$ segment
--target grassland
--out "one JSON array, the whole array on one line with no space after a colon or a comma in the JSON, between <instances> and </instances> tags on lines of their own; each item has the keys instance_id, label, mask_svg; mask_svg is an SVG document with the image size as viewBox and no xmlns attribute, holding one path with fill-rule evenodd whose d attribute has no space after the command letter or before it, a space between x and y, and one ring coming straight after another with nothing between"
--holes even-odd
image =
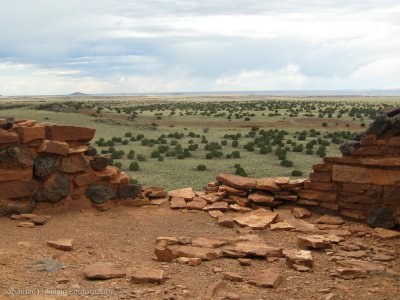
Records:
<instances>
[{"instance_id":1,"label":"grassland","mask_svg":"<svg viewBox=\"0 0 400 300\"><path fill-rule=\"evenodd\" d=\"M0 98L0 115L63 124L71 124L96 128L96 135L92 144L100 151L107 152L111 157L113 152L124 151L110 163L119 165L141 184L162 186L168 189L189 186L200 189L208 182L214 180L218 172L236 172L235 163L249 176L259 177L270 176L292 176L292 170L300 171L307 177L312 164L320 161L323 156L340 155L339 145L355 132L365 130L371 120L382 110L387 110L400 104L400 97L288 97L220 95L216 96L98 97L47 97L25 98ZM129 165L137 160L140 167L140 171L129 171ZM226 158L234 151L240 152L240 158ZM207 171L197 171L197 165L206 165ZM293 166L281 166L283 160L292 162ZM139 154L143 155L146 160L138 162ZM232 141L237 141L238 147L232 147ZM132 149L135 154L127 157Z\"/></svg>"}]
</instances>

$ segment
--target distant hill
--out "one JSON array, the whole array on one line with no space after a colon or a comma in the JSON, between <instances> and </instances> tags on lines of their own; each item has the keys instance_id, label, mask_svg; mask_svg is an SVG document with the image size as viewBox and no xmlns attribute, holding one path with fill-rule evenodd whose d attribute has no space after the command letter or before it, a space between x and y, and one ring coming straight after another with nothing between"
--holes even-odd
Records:
<instances>
[{"instance_id":1,"label":"distant hill","mask_svg":"<svg viewBox=\"0 0 400 300\"><path fill-rule=\"evenodd\" d=\"M71 96L88 96L88 94L83 93L79 92L75 92L68 95Z\"/></svg>"}]
</instances>

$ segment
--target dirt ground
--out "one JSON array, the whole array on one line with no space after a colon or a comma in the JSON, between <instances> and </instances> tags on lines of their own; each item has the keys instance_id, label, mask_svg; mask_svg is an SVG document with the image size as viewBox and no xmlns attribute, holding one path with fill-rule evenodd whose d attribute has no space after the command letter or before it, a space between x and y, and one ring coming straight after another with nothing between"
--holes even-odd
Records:
<instances>
[{"instance_id":1,"label":"dirt ground","mask_svg":"<svg viewBox=\"0 0 400 300\"><path fill-rule=\"evenodd\" d=\"M222 272L237 272L245 278L243 282L224 281L230 291L239 295L243 299L400 299L400 268L399 253L400 239L382 241L370 236L361 237L351 234L345 240L361 242L371 251L379 250L397 257L393 260L376 262L387 267L390 272L370 275L365 278L348 280L330 277L330 272L338 267L324 251L313 251L314 265L312 272L299 272L288 267L284 258L271 261L264 259L253 259L251 266L241 266L236 259L223 258L203 262L198 266L181 265L175 262L158 262L153 254L155 239L162 236L185 236L193 238L202 237L217 239L238 236L238 227L228 228L220 227L206 212L180 211L172 210L164 204L160 206L126 207L118 207L102 212L90 209L53 215L45 225L32 228L17 227L17 221L6 218L0 219L0 228L2 235L0 242L0 299L115 299L203 299L207 289L210 285L223 278ZM158 268L164 269L167 278L162 285L146 284L135 284L124 278L105 280L88 280L83 277L82 268L94 262L112 262L122 269L138 266ZM252 231L272 246L280 246L288 249L297 247L297 236L303 233L266 230ZM284 281L276 288L260 288L247 283L248 279L265 269L273 269L282 275ZM33 263L45 259L52 259L62 264L64 268L56 272L46 272L32 269ZM70 251L57 250L46 245L46 241L68 238L74 239L74 250ZM318 216L312 216L307 222L312 222ZM89 295L96 292L107 295ZM341 227L346 228L347 223Z\"/></svg>"}]
</instances>

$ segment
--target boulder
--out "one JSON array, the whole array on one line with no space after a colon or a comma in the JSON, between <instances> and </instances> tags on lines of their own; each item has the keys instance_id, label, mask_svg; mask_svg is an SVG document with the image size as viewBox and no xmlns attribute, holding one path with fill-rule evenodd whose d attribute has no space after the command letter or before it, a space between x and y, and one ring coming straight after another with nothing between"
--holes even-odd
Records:
<instances>
[{"instance_id":1,"label":"boulder","mask_svg":"<svg viewBox=\"0 0 400 300\"><path fill-rule=\"evenodd\" d=\"M370 125L366 132L366 134L374 134L378 136L379 137L380 136L389 128L390 124L390 120L387 114L383 113L376 117L375 119Z\"/></svg>"},{"instance_id":2,"label":"boulder","mask_svg":"<svg viewBox=\"0 0 400 300\"><path fill-rule=\"evenodd\" d=\"M106 168L108 164L108 158L104 156L99 155L95 155L91 163L92 166L95 171L100 171Z\"/></svg>"},{"instance_id":3,"label":"boulder","mask_svg":"<svg viewBox=\"0 0 400 300\"><path fill-rule=\"evenodd\" d=\"M109 200L117 197L117 195L115 191L112 186L105 184L95 184L87 187L85 194L90 200L96 204L101 204Z\"/></svg>"},{"instance_id":4,"label":"boulder","mask_svg":"<svg viewBox=\"0 0 400 300\"><path fill-rule=\"evenodd\" d=\"M69 179L67 175L61 174L54 174L48 178L44 183L40 185L37 191L33 197L36 201L40 202L47 201L54 203L58 202L63 198L67 196L69 192Z\"/></svg>"},{"instance_id":5,"label":"boulder","mask_svg":"<svg viewBox=\"0 0 400 300\"><path fill-rule=\"evenodd\" d=\"M87 156L94 157L97 155L97 149L94 147L90 147L86 150L85 150L84 154Z\"/></svg>"},{"instance_id":6,"label":"boulder","mask_svg":"<svg viewBox=\"0 0 400 300\"><path fill-rule=\"evenodd\" d=\"M136 198L140 195L141 191L141 185L137 184L130 184L132 185L128 185L119 187L118 192L118 196L122 198Z\"/></svg>"},{"instance_id":7,"label":"boulder","mask_svg":"<svg viewBox=\"0 0 400 300\"><path fill-rule=\"evenodd\" d=\"M60 162L58 158L57 157L49 156L37 156L34 162L34 166L33 170L35 177L42 180L46 179L51 175L58 169Z\"/></svg>"},{"instance_id":8,"label":"boulder","mask_svg":"<svg viewBox=\"0 0 400 300\"><path fill-rule=\"evenodd\" d=\"M235 224L232 217L230 216L222 215L217 218L217 224L222 227L231 228L232 228L236 225ZM212 212L214 211L209 211Z\"/></svg>"},{"instance_id":9,"label":"boulder","mask_svg":"<svg viewBox=\"0 0 400 300\"><path fill-rule=\"evenodd\" d=\"M256 183L257 183L256 179L252 178L244 177L236 175L226 173L222 173L217 176L217 181L221 182L228 185L229 186L239 189L251 189L256 187Z\"/></svg>"},{"instance_id":10,"label":"boulder","mask_svg":"<svg viewBox=\"0 0 400 300\"><path fill-rule=\"evenodd\" d=\"M114 166L107 166L107 167L100 171L96 171L94 172L96 177L99 179L97 180L110 180L117 177L121 172L122 171L118 168Z\"/></svg>"},{"instance_id":11,"label":"boulder","mask_svg":"<svg viewBox=\"0 0 400 300\"><path fill-rule=\"evenodd\" d=\"M289 231L295 229L295 227L288 223L284 221L282 222L278 222L270 225L271 231Z\"/></svg>"}]
</instances>

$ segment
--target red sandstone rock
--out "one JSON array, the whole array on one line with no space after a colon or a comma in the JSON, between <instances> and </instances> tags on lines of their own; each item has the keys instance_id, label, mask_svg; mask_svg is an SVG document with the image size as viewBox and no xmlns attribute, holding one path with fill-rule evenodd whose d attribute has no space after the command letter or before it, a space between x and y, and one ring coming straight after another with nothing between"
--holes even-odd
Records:
<instances>
[{"instance_id":1,"label":"red sandstone rock","mask_svg":"<svg viewBox=\"0 0 400 300\"><path fill-rule=\"evenodd\" d=\"M314 223L321 224L337 225L341 225L345 222L344 221L341 217L338 216L324 215L320 217Z\"/></svg>"},{"instance_id":2,"label":"red sandstone rock","mask_svg":"<svg viewBox=\"0 0 400 300\"><path fill-rule=\"evenodd\" d=\"M280 190L280 186L275 182L275 178L270 178L266 177L266 178L257 179L256 184L256 188L258 189L270 191L278 191Z\"/></svg>"},{"instance_id":3,"label":"red sandstone rock","mask_svg":"<svg viewBox=\"0 0 400 300\"><path fill-rule=\"evenodd\" d=\"M53 248L67 251L71 251L73 248L73 240L71 239L58 239L60 240L51 241L47 241L47 245Z\"/></svg>"},{"instance_id":4,"label":"red sandstone rock","mask_svg":"<svg viewBox=\"0 0 400 300\"><path fill-rule=\"evenodd\" d=\"M171 209L181 209L186 208L186 201L182 198L178 197L174 197L171 199L171 203L170 205Z\"/></svg>"},{"instance_id":5,"label":"red sandstone rock","mask_svg":"<svg viewBox=\"0 0 400 300\"><path fill-rule=\"evenodd\" d=\"M274 196L270 194L265 193L258 191L260 192L253 193L248 196L248 199L256 203L262 203L271 204L274 200Z\"/></svg>"},{"instance_id":6,"label":"red sandstone rock","mask_svg":"<svg viewBox=\"0 0 400 300\"><path fill-rule=\"evenodd\" d=\"M232 200L239 205L244 206L248 206L248 205L250 202L248 198L249 197L243 197L236 195L228 195L228 198Z\"/></svg>"},{"instance_id":7,"label":"red sandstone rock","mask_svg":"<svg viewBox=\"0 0 400 300\"><path fill-rule=\"evenodd\" d=\"M64 156L68 155L69 151L69 147L67 143L65 142L47 140L43 140L38 150L38 152L42 152L47 153L60 155Z\"/></svg>"},{"instance_id":8,"label":"red sandstone rock","mask_svg":"<svg viewBox=\"0 0 400 300\"><path fill-rule=\"evenodd\" d=\"M107 166L106 168L100 171L98 171L94 172L96 177L99 179L97 180L108 180L117 177L120 173L121 172L120 169L114 166Z\"/></svg>"},{"instance_id":9,"label":"red sandstone rock","mask_svg":"<svg viewBox=\"0 0 400 300\"><path fill-rule=\"evenodd\" d=\"M91 279L99 279L104 280L108 279L125 277L126 273L126 272L119 269L115 267L115 265L111 263L100 263L100 262L88 266L84 268L83 273L86 278Z\"/></svg>"},{"instance_id":10,"label":"red sandstone rock","mask_svg":"<svg viewBox=\"0 0 400 300\"><path fill-rule=\"evenodd\" d=\"M256 179L252 178L244 177L226 173L222 173L217 176L217 180L230 186L239 189L248 189L255 188L256 186Z\"/></svg>"},{"instance_id":11,"label":"red sandstone rock","mask_svg":"<svg viewBox=\"0 0 400 300\"><path fill-rule=\"evenodd\" d=\"M201 210L207 206L207 202L203 199L198 197L194 197L192 201L188 201L186 204L186 208L192 210Z\"/></svg>"},{"instance_id":12,"label":"red sandstone rock","mask_svg":"<svg viewBox=\"0 0 400 300\"><path fill-rule=\"evenodd\" d=\"M3 181L23 180L31 180L32 178L33 172L32 168L25 168L23 169L0 169L0 182ZM2 196L1 193L0 196Z\"/></svg>"},{"instance_id":13,"label":"red sandstone rock","mask_svg":"<svg viewBox=\"0 0 400 300\"><path fill-rule=\"evenodd\" d=\"M18 181L14 181L0 182L0 196L3 198L9 198L13 199L14 198L31 197L36 191L39 185L37 181L33 180L20 180Z\"/></svg>"},{"instance_id":14,"label":"red sandstone rock","mask_svg":"<svg viewBox=\"0 0 400 300\"><path fill-rule=\"evenodd\" d=\"M176 197L178 198L182 198L186 200L191 200L196 196L192 189L193 188L188 187L188 188L179 189L177 190L173 190L168 192L168 196L172 197L172 198Z\"/></svg>"},{"instance_id":15,"label":"red sandstone rock","mask_svg":"<svg viewBox=\"0 0 400 300\"><path fill-rule=\"evenodd\" d=\"M95 129L88 128L84 127L72 126L57 125L47 126L47 138L51 140L66 141L74 141L87 142L93 139L95 133Z\"/></svg>"},{"instance_id":16,"label":"red sandstone rock","mask_svg":"<svg viewBox=\"0 0 400 300\"><path fill-rule=\"evenodd\" d=\"M234 221L241 226L247 226L253 229L264 229L267 227L277 219L278 215L278 214L268 210L262 209L256 209L258 210L240 215L234 218Z\"/></svg>"},{"instance_id":17,"label":"red sandstone rock","mask_svg":"<svg viewBox=\"0 0 400 300\"><path fill-rule=\"evenodd\" d=\"M62 158L60 166L60 171L66 173L75 173L84 171L88 168L90 163L88 158L84 155L81 153L79 154L73 154L66 157Z\"/></svg>"},{"instance_id":18,"label":"red sandstone rock","mask_svg":"<svg viewBox=\"0 0 400 300\"><path fill-rule=\"evenodd\" d=\"M137 284L152 283L160 284L163 283L164 279L164 270L156 269L145 267L137 267L130 269L128 272L128 276L130 277L130 281Z\"/></svg>"},{"instance_id":19,"label":"red sandstone rock","mask_svg":"<svg viewBox=\"0 0 400 300\"><path fill-rule=\"evenodd\" d=\"M291 212L293 216L295 216L297 218L307 218L311 216L311 212L305 208L299 207L294 207Z\"/></svg>"},{"instance_id":20,"label":"red sandstone rock","mask_svg":"<svg viewBox=\"0 0 400 300\"><path fill-rule=\"evenodd\" d=\"M302 190L298 192L298 196L299 196L302 198L309 200L318 200L326 202L335 202L337 198L337 194L334 192L323 191L311 190Z\"/></svg>"},{"instance_id":21,"label":"red sandstone rock","mask_svg":"<svg viewBox=\"0 0 400 300\"><path fill-rule=\"evenodd\" d=\"M74 183L79 186L87 186L91 184L93 184L97 181L96 176L92 173L84 173L86 174L78 175L74 178Z\"/></svg>"},{"instance_id":22,"label":"red sandstone rock","mask_svg":"<svg viewBox=\"0 0 400 300\"><path fill-rule=\"evenodd\" d=\"M46 139L46 137L45 126L41 125L35 125L37 126L27 127L17 127L16 130L19 136L19 138L23 143L27 143L33 140L38 140L36 139L42 140Z\"/></svg>"},{"instance_id":23,"label":"red sandstone rock","mask_svg":"<svg viewBox=\"0 0 400 300\"><path fill-rule=\"evenodd\" d=\"M243 189L239 189L226 185L220 185L218 188L219 191L228 192L226 193L233 194L241 194L243 193Z\"/></svg>"},{"instance_id":24,"label":"red sandstone rock","mask_svg":"<svg viewBox=\"0 0 400 300\"><path fill-rule=\"evenodd\" d=\"M19 138L17 133L12 131L7 131L5 130L0 128L0 144L6 144L17 143L19 142Z\"/></svg>"},{"instance_id":25,"label":"red sandstone rock","mask_svg":"<svg viewBox=\"0 0 400 300\"><path fill-rule=\"evenodd\" d=\"M326 182L331 182L332 180L332 176L330 172L315 172L310 174L310 179L311 181Z\"/></svg>"},{"instance_id":26,"label":"red sandstone rock","mask_svg":"<svg viewBox=\"0 0 400 300\"><path fill-rule=\"evenodd\" d=\"M336 191L337 189L337 183L333 182L326 182L310 181L306 181L304 184L304 188L307 189L319 190L326 191Z\"/></svg>"},{"instance_id":27,"label":"red sandstone rock","mask_svg":"<svg viewBox=\"0 0 400 300\"><path fill-rule=\"evenodd\" d=\"M260 287L269 288L274 288L278 286L282 281L282 276L271 270L265 270L260 273L249 280L249 283L256 286Z\"/></svg>"}]
</instances>

